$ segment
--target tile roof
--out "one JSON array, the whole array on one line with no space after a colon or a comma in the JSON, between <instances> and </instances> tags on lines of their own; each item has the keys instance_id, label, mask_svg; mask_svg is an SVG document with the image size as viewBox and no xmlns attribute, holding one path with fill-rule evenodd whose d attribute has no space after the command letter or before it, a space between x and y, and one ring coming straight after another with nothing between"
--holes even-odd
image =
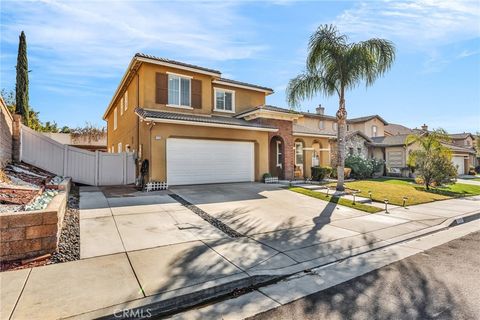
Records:
<instances>
[{"instance_id":1,"label":"tile roof","mask_svg":"<svg viewBox=\"0 0 480 320\"><path fill-rule=\"evenodd\" d=\"M302 134L309 134L316 135L329 136L333 138L337 136L334 134L322 132L318 130L314 129L294 123L292 129L293 133Z\"/></svg>"},{"instance_id":2,"label":"tile roof","mask_svg":"<svg viewBox=\"0 0 480 320\"><path fill-rule=\"evenodd\" d=\"M458 133L454 134L449 134L449 137L452 139L466 139L467 137L472 136L470 133Z\"/></svg>"},{"instance_id":3,"label":"tile roof","mask_svg":"<svg viewBox=\"0 0 480 320\"><path fill-rule=\"evenodd\" d=\"M282 108L270 105L262 105L260 106L253 107L238 113L235 116L237 117L248 113L253 111L260 110L260 109L273 111L278 112L294 114L300 114L302 113L291 109Z\"/></svg>"},{"instance_id":4,"label":"tile roof","mask_svg":"<svg viewBox=\"0 0 480 320\"><path fill-rule=\"evenodd\" d=\"M381 120L385 125L388 125L388 122L384 120L381 116L377 115L369 115L371 116L367 116L361 117L348 119L347 122L350 123L355 123L368 121L372 119L377 118Z\"/></svg>"},{"instance_id":5,"label":"tile roof","mask_svg":"<svg viewBox=\"0 0 480 320\"><path fill-rule=\"evenodd\" d=\"M167 111L153 110L140 108L136 108L135 111L141 118L149 118L160 119L173 120L194 122L201 123L208 123L226 125L242 126L247 127L257 128L276 129L275 127L269 126L247 121L242 119L220 116L207 116L191 114L180 113L176 113Z\"/></svg>"},{"instance_id":6,"label":"tile roof","mask_svg":"<svg viewBox=\"0 0 480 320\"><path fill-rule=\"evenodd\" d=\"M409 128L399 124L395 124L389 123L391 124L386 125L384 129L387 133L388 132L393 135L404 134L409 134L414 132L413 130Z\"/></svg>"},{"instance_id":7,"label":"tile roof","mask_svg":"<svg viewBox=\"0 0 480 320\"><path fill-rule=\"evenodd\" d=\"M136 52L135 57L145 58L155 60L162 62L173 64L185 67L192 68L218 74L221 75L221 72L217 70L203 67L191 64L181 62L164 58L146 54L141 53L137 53Z\"/></svg>"},{"instance_id":8,"label":"tile roof","mask_svg":"<svg viewBox=\"0 0 480 320\"><path fill-rule=\"evenodd\" d=\"M475 149L471 148L467 148L458 146L448 143L443 143L441 144L448 148L454 152L458 152L467 153L476 154Z\"/></svg>"},{"instance_id":9,"label":"tile roof","mask_svg":"<svg viewBox=\"0 0 480 320\"><path fill-rule=\"evenodd\" d=\"M371 139L375 145L384 146L400 146L405 144L405 141L408 136L408 134L401 134L399 135L389 136L371 137Z\"/></svg>"},{"instance_id":10,"label":"tile roof","mask_svg":"<svg viewBox=\"0 0 480 320\"><path fill-rule=\"evenodd\" d=\"M234 80L230 79L223 78L220 78L215 80L216 81L220 81L229 83L239 85L256 88L267 91L271 91L273 94L274 90L270 88L257 85L239 81Z\"/></svg>"}]
</instances>

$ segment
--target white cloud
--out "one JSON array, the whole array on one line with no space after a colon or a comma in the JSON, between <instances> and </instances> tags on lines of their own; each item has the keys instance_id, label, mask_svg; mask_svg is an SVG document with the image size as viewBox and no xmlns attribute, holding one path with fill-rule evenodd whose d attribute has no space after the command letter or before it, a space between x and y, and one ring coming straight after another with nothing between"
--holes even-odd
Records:
<instances>
[{"instance_id":1,"label":"white cloud","mask_svg":"<svg viewBox=\"0 0 480 320\"><path fill-rule=\"evenodd\" d=\"M249 58L266 48L263 44L253 44L247 40L254 39L252 22L236 14L235 3L210 2L206 3L182 2L173 4L169 2L120 1L88 2L69 2L48 0L40 2L3 2L2 7L2 43L14 45L18 42L18 35L22 29L26 32L30 57L51 62L42 64L43 71L53 75L69 76L73 75L107 77L118 74L118 70L123 70L135 52L142 52L173 57L178 55L194 63L206 63L208 67L216 61Z\"/></svg>"},{"instance_id":2,"label":"white cloud","mask_svg":"<svg viewBox=\"0 0 480 320\"><path fill-rule=\"evenodd\" d=\"M478 1L426 0L417 0L413 1L370 1L359 4L345 11L332 22L339 26L340 30L356 37L384 37L394 41L408 44L411 48L427 49L475 38L480 36L480 5Z\"/></svg>"}]
</instances>

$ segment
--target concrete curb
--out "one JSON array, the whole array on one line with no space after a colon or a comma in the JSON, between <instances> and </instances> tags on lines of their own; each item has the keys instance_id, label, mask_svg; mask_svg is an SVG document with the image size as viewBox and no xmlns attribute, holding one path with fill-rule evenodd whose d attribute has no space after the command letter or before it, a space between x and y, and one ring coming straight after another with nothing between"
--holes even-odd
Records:
<instances>
[{"instance_id":1,"label":"concrete curb","mask_svg":"<svg viewBox=\"0 0 480 320\"><path fill-rule=\"evenodd\" d=\"M464 214L453 218L449 218L440 224L411 233L396 237L389 240L379 241L380 245L367 248L363 251L360 246L358 252L343 257L341 253L333 255L330 259L323 259L324 257L282 268L252 272L246 277L196 291L161 300L161 295L152 296L121 304L70 317L67 319L143 319L142 315L149 315L145 318L154 317L166 317L200 305L224 300L233 296L239 296L258 288L278 282L284 279L300 273L307 272L311 269L321 268L344 260L370 252L380 250L400 243L429 235L459 225L480 219L480 210L479 212ZM120 313L124 310L128 310L128 313ZM317 262L324 261L324 263Z\"/></svg>"}]
</instances>

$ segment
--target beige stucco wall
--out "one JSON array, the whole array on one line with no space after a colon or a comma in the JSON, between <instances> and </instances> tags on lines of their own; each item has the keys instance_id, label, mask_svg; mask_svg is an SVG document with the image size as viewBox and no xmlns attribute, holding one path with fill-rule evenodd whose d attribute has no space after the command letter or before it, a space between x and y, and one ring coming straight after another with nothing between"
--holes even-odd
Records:
<instances>
[{"instance_id":1,"label":"beige stucco wall","mask_svg":"<svg viewBox=\"0 0 480 320\"><path fill-rule=\"evenodd\" d=\"M311 117L305 116L296 120L296 123L310 129L318 131L319 134L323 134L336 135L336 130L334 130L334 124L336 121L329 119L321 119L317 117ZM320 129L320 121L324 121L324 129Z\"/></svg>"},{"instance_id":2,"label":"beige stucco wall","mask_svg":"<svg viewBox=\"0 0 480 320\"><path fill-rule=\"evenodd\" d=\"M377 126L377 136L384 136L385 134L385 126L382 121L376 118L363 122L359 123L350 123L348 124L349 130L347 131L360 131L369 137L372 137L372 126Z\"/></svg>"},{"instance_id":3,"label":"beige stucco wall","mask_svg":"<svg viewBox=\"0 0 480 320\"><path fill-rule=\"evenodd\" d=\"M143 153L142 158L149 159L150 167L150 179L160 181L166 181L166 142L168 138L182 138L223 140L238 141L250 141L255 143L255 180L259 181L264 173L268 172L269 155L268 148L269 144L268 137L268 132L208 127L158 123L151 127L146 123L142 121L141 125L142 145ZM196 161L194 155L185 155L192 157L192 161Z\"/></svg>"},{"instance_id":4,"label":"beige stucco wall","mask_svg":"<svg viewBox=\"0 0 480 320\"><path fill-rule=\"evenodd\" d=\"M319 149L330 149L330 143L328 138L321 138L302 136L294 136L294 140L295 142L299 141L303 143L304 148L306 148L303 153L304 163L304 176L310 179L311 175L312 160L313 154L313 150L309 150L312 148L319 152L319 165L323 167L326 166L330 166L330 151L326 150L319 151ZM295 154L292 155L295 157Z\"/></svg>"},{"instance_id":5,"label":"beige stucco wall","mask_svg":"<svg viewBox=\"0 0 480 320\"><path fill-rule=\"evenodd\" d=\"M209 75L168 67L145 63L140 68L140 107L176 112L180 112L200 114L209 114L213 113L214 104L213 100L214 88L222 88L235 91L235 114L252 107L265 104L265 98L266 94L262 92L230 86L214 84L211 82L216 78ZM170 72L191 77L202 81L202 109L188 109L169 107L163 104L157 104L155 101L156 73L165 73ZM218 112L220 114L230 116L232 113Z\"/></svg>"},{"instance_id":6,"label":"beige stucco wall","mask_svg":"<svg viewBox=\"0 0 480 320\"><path fill-rule=\"evenodd\" d=\"M0 98L0 168L4 166L8 162L12 161L12 145L13 123L13 118L9 111L4 103L4 99Z\"/></svg>"},{"instance_id":7,"label":"beige stucco wall","mask_svg":"<svg viewBox=\"0 0 480 320\"><path fill-rule=\"evenodd\" d=\"M106 118L107 122L107 150L110 152L112 146L114 146L114 152L118 152L118 143L122 142L122 151L125 151L125 146L130 145L132 151L134 150L138 150L137 143L137 120L138 118L134 111L137 106L138 94L138 75L136 75L129 84L125 90L128 90L128 108L123 113L120 111L121 107L121 103L120 98L123 98L124 94L122 93L115 103L113 107L109 112ZM114 131L114 110L117 106L117 129Z\"/></svg>"}]
</instances>

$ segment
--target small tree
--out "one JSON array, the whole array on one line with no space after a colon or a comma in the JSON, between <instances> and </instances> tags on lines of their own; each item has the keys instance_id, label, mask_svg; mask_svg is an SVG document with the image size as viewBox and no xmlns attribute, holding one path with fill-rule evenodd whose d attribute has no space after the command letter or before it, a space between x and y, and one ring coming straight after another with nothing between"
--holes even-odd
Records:
<instances>
[{"instance_id":1,"label":"small tree","mask_svg":"<svg viewBox=\"0 0 480 320\"><path fill-rule=\"evenodd\" d=\"M442 129L438 129L431 132L425 132L421 134L408 136L406 140L406 146L416 142L420 148L411 152L408 160L409 166L414 167L420 178L421 177L427 191L434 184L439 185L450 182L456 178L457 171L451 160L451 153L449 149L442 144L451 141L447 133Z\"/></svg>"},{"instance_id":2,"label":"small tree","mask_svg":"<svg viewBox=\"0 0 480 320\"><path fill-rule=\"evenodd\" d=\"M22 31L19 39L19 43L17 59L16 72L16 108L15 112L22 115L24 124L28 126L30 123L29 118L30 114L29 109L29 92L28 88L29 84L28 75L28 70L27 49L25 33Z\"/></svg>"}]
</instances>

